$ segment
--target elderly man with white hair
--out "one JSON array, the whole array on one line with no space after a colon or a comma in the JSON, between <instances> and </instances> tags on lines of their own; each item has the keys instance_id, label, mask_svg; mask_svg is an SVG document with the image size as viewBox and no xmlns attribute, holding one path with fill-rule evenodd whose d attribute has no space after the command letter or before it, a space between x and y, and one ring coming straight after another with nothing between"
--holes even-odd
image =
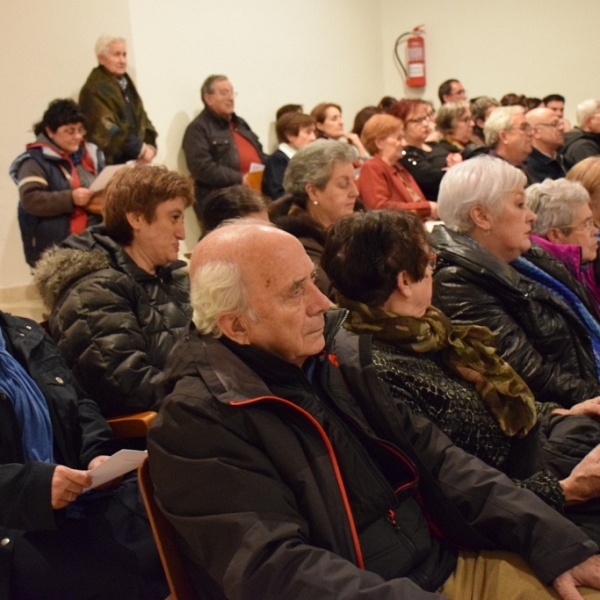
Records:
<instances>
[{"instance_id":1,"label":"elderly man with white hair","mask_svg":"<svg viewBox=\"0 0 600 600\"><path fill-rule=\"evenodd\" d=\"M148 438L150 469L157 500L176 531L179 547L198 593L212 599L409 600L478 598L512 600L517 598L556 599L551 583L564 600L581 598L575 586L600 587L600 560L597 545L533 494L455 446L431 422L411 414L405 404L395 402L377 376L370 354L370 336L357 336L341 328L346 311L328 311L329 301L314 284L315 266L296 238L269 225L245 221L212 231L196 246L191 263L193 326L174 349L164 374L167 395ZM488 552L460 552L460 547ZM600 594L588 589L591 598Z\"/></svg>"},{"instance_id":2,"label":"elderly man with white hair","mask_svg":"<svg viewBox=\"0 0 600 600\"><path fill-rule=\"evenodd\" d=\"M600 155L600 100L589 99L577 105L576 114L576 118L577 126L571 131L565 134L565 141L562 151L566 168L569 169L573 166L587 157Z\"/></svg>"},{"instance_id":3,"label":"elderly man with white hair","mask_svg":"<svg viewBox=\"0 0 600 600\"><path fill-rule=\"evenodd\" d=\"M501 158L526 173L528 183L533 183L535 180L524 167L524 163L532 150L532 129L525 117L525 109L520 106L502 106L495 109L486 120L484 127L485 142L491 149L490 155Z\"/></svg>"},{"instance_id":4,"label":"elderly man with white hair","mask_svg":"<svg viewBox=\"0 0 600 600\"><path fill-rule=\"evenodd\" d=\"M126 43L123 38L104 35L98 39L95 48L98 64L91 72L80 92L79 104L87 119L88 139L98 145L104 152L107 164L119 164L134 160L141 162L150 163L156 155L156 143L157 133L146 113L143 103L132 80L127 73L127 54Z\"/></svg>"}]
</instances>

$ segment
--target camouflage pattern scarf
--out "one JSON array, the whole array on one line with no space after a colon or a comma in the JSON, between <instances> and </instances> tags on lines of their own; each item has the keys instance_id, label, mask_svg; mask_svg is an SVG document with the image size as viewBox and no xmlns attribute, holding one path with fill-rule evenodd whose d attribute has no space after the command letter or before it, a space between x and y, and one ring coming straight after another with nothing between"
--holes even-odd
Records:
<instances>
[{"instance_id":1,"label":"camouflage pattern scarf","mask_svg":"<svg viewBox=\"0 0 600 600\"><path fill-rule=\"evenodd\" d=\"M430 306L422 318L402 316L347 299L339 296L339 305L349 310L350 314L344 325L349 330L358 334L371 334L374 340L390 344L402 350L417 354L424 353L440 352L444 363L455 373L473 384L488 408L497 420L503 432L508 436L525 437L536 423L537 417L533 394L526 384L507 362L498 355L493 344L493 335L489 329L479 326L454 326L442 312Z\"/></svg>"}]
</instances>

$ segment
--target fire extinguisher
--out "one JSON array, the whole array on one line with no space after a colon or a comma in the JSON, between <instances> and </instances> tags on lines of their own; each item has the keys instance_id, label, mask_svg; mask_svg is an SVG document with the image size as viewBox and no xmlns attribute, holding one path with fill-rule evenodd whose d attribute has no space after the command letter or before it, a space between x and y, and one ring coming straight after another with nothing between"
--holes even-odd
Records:
<instances>
[{"instance_id":1,"label":"fire extinguisher","mask_svg":"<svg viewBox=\"0 0 600 600\"><path fill-rule=\"evenodd\" d=\"M398 63L406 79L406 85L410 87L424 87L426 84L425 59L425 47L423 35L425 33L423 29L424 25L421 25L414 28L412 31L401 34L397 39L395 45L395 55ZM405 66L400 57L399 52L399 46L407 36L411 36L407 38L407 65Z\"/></svg>"}]
</instances>

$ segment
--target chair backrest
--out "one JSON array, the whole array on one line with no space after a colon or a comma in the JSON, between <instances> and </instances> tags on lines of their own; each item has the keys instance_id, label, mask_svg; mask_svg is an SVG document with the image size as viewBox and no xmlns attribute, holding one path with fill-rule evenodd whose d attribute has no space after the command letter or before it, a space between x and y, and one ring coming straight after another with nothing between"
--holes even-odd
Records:
<instances>
[{"instance_id":1,"label":"chair backrest","mask_svg":"<svg viewBox=\"0 0 600 600\"><path fill-rule=\"evenodd\" d=\"M192 600L198 598L189 576L183 567L179 551L176 545L173 528L159 508L154 497L154 488L150 477L148 459L146 458L138 468L138 482L147 512L171 593L168 600Z\"/></svg>"}]
</instances>

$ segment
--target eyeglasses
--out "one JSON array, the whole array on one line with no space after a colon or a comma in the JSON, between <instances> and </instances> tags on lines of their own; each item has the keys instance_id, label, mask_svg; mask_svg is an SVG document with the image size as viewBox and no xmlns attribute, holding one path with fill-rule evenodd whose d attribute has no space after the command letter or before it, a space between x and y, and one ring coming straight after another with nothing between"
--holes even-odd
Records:
<instances>
[{"instance_id":1,"label":"eyeglasses","mask_svg":"<svg viewBox=\"0 0 600 600\"><path fill-rule=\"evenodd\" d=\"M421 124L428 120L432 118L428 115L417 118L409 119L406 120L406 123L412 123Z\"/></svg>"},{"instance_id":2,"label":"eyeglasses","mask_svg":"<svg viewBox=\"0 0 600 600\"><path fill-rule=\"evenodd\" d=\"M237 93L233 90L215 90L217 91L210 92L210 94L217 95L220 97L224 98L231 97L237 97Z\"/></svg>"},{"instance_id":3,"label":"eyeglasses","mask_svg":"<svg viewBox=\"0 0 600 600\"><path fill-rule=\"evenodd\" d=\"M519 130L524 133L529 134L532 132L532 126L527 123L523 123L517 127L512 126L508 129L515 129Z\"/></svg>"},{"instance_id":4,"label":"eyeglasses","mask_svg":"<svg viewBox=\"0 0 600 600\"><path fill-rule=\"evenodd\" d=\"M63 129L63 133L69 136L73 137L77 135L79 135L83 137L86 135L87 131L82 127L67 127Z\"/></svg>"},{"instance_id":5,"label":"eyeglasses","mask_svg":"<svg viewBox=\"0 0 600 600\"><path fill-rule=\"evenodd\" d=\"M437 253L433 252L428 254L428 265L432 268L430 269L435 270L437 263L438 258Z\"/></svg>"},{"instance_id":6,"label":"eyeglasses","mask_svg":"<svg viewBox=\"0 0 600 600\"><path fill-rule=\"evenodd\" d=\"M560 128L564 126L564 122L562 120L558 120L548 123L538 123L534 126L546 126L554 128Z\"/></svg>"},{"instance_id":7,"label":"eyeglasses","mask_svg":"<svg viewBox=\"0 0 600 600\"><path fill-rule=\"evenodd\" d=\"M566 235L569 235L573 231L589 231L595 227L593 217L588 217L582 224L575 226L576 225L570 226L560 227L561 231Z\"/></svg>"}]
</instances>

